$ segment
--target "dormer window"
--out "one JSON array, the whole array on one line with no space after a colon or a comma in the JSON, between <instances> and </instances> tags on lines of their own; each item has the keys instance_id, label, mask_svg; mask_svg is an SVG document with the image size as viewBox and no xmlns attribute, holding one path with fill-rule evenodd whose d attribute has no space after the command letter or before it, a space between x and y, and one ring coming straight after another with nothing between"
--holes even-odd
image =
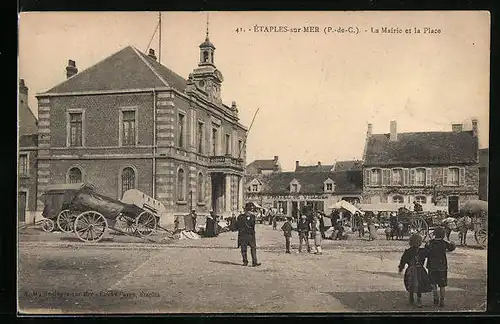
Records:
<instances>
[{"instance_id":1,"label":"dormer window","mask_svg":"<svg viewBox=\"0 0 500 324\"><path fill-rule=\"evenodd\" d=\"M251 189L252 192L257 192L258 190L258 184L252 184Z\"/></svg>"},{"instance_id":2,"label":"dormer window","mask_svg":"<svg viewBox=\"0 0 500 324\"><path fill-rule=\"evenodd\" d=\"M334 192L335 187L334 182L332 179L328 178L325 182L324 180L324 191L327 192Z\"/></svg>"},{"instance_id":3,"label":"dormer window","mask_svg":"<svg viewBox=\"0 0 500 324\"><path fill-rule=\"evenodd\" d=\"M295 179L290 183L290 192L292 193L296 193L300 192L300 187L301 187L299 182Z\"/></svg>"},{"instance_id":4,"label":"dormer window","mask_svg":"<svg viewBox=\"0 0 500 324\"><path fill-rule=\"evenodd\" d=\"M248 186L248 191L253 193L260 192L261 188L261 184L258 179L253 179Z\"/></svg>"}]
</instances>

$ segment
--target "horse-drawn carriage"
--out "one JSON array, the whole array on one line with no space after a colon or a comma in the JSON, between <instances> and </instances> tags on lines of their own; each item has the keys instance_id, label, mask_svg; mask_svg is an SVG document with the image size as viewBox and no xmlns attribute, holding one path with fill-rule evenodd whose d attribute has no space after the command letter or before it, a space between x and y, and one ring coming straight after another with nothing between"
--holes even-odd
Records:
<instances>
[{"instance_id":1,"label":"horse-drawn carriage","mask_svg":"<svg viewBox=\"0 0 500 324\"><path fill-rule=\"evenodd\" d=\"M361 204L358 206L362 211L366 213L370 212L376 215L380 213L384 213L390 215L387 222L391 230L392 236L400 238L414 234L418 234L425 239L429 236L428 212L416 212L412 211L401 204L382 203L380 204Z\"/></svg>"},{"instance_id":2,"label":"horse-drawn carriage","mask_svg":"<svg viewBox=\"0 0 500 324\"><path fill-rule=\"evenodd\" d=\"M460 213L463 215L469 215L471 218L471 225L469 229L474 230L474 237L476 241L480 246L484 248L487 246L488 236L488 204L486 201L478 200L471 200L466 203L461 209Z\"/></svg>"},{"instance_id":3,"label":"horse-drawn carriage","mask_svg":"<svg viewBox=\"0 0 500 324\"><path fill-rule=\"evenodd\" d=\"M99 242L108 228L131 235L142 237L151 235L157 228L159 221L159 216L154 208L148 208L147 204L127 203L103 195L97 192L94 186L87 184L81 183L77 184L61 184L48 186L41 198L45 206L42 216L56 224L60 230L66 233L73 233L81 240L87 242Z\"/></svg>"}]
</instances>

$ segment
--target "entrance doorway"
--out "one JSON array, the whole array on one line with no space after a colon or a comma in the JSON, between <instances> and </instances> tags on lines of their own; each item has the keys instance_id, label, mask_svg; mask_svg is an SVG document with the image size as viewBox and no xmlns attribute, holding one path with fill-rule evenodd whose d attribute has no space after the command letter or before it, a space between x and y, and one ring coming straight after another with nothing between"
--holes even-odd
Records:
<instances>
[{"instance_id":1,"label":"entrance doorway","mask_svg":"<svg viewBox=\"0 0 500 324\"><path fill-rule=\"evenodd\" d=\"M27 197L27 193L23 191L20 191L18 194L18 218L19 222L25 222L26 218L26 213Z\"/></svg>"},{"instance_id":2,"label":"entrance doorway","mask_svg":"<svg viewBox=\"0 0 500 324\"><path fill-rule=\"evenodd\" d=\"M212 204L212 208L214 212L218 215L224 211L224 187L225 183L224 178L224 173L211 173L211 182Z\"/></svg>"},{"instance_id":3,"label":"entrance doorway","mask_svg":"<svg viewBox=\"0 0 500 324\"><path fill-rule=\"evenodd\" d=\"M458 213L459 209L459 197L457 196L449 196L448 199L448 213L451 215Z\"/></svg>"},{"instance_id":4,"label":"entrance doorway","mask_svg":"<svg viewBox=\"0 0 500 324\"><path fill-rule=\"evenodd\" d=\"M291 214L293 218L297 218L298 216L299 210L298 206L298 202L296 201L292 201L291 204Z\"/></svg>"}]
</instances>

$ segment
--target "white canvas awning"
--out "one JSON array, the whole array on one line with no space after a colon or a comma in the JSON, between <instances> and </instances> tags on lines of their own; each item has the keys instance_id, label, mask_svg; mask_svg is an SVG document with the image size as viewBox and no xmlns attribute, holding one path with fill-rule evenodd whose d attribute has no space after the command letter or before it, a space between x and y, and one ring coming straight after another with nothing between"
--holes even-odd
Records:
<instances>
[{"instance_id":1,"label":"white canvas awning","mask_svg":"<svg viewBox=\"0 0 500 324\"><path fill-rule=\"evenodd\" d=\"M359 209L345 200L342 200L331 206L330 205L330 209L338 209L343 210L341 209L348 211L352 214L353 214L356 212L363 214L363 212Z\"/></svg>"}]
</instances>

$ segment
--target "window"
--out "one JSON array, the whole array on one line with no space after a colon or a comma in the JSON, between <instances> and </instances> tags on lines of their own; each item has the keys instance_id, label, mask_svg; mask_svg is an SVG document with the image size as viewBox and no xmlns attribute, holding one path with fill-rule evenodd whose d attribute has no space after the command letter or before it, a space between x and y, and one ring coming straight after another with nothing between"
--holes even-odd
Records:
<instances>
[{"instance_id":1,"label":"window","mask_svg":"<svg viewBox=\"0 0 500 324\"><path fill-rule=\"evenodd\" d=\"M203 202L204 200L204 182L203 175L204 174L200 173L198 175L198 202Z\"/></svg>"},{"instance_id":2,"label":"window","mask_svg":"<svg viewBox=\"0 0 500 324\"><path fill-rule=\"evenodd\" d=\"M240 138L240 140L238 140L238 153L240 157L241 157L243 146L243 142Z\"/></svg>"},{"instance_id":3,"label":"window","mask_svg":"<svg viewBox=\"0 0 500 324\"><path fill-rule=\"evenodd\" d=\"M70 132L69 145L72 146L82 146L82 113L71 113L69 114L70 126Z\"/></svg>"},{"instance_id":4,"label":"window","mask_svg":"<svg viewBox=\"0 0 500 324\"><path fill-rule=\"evenodd\" d=\"M135 145L136 143L136 112L134 111L122 111L122 145L124 146L128 146Z\"/></svg>"},{"instance_id":5,"label":"window","mask_svg":"<svg viewBox=\"0 0 500 324\"><path fill-rule=\"evenodd\" d=\"M448 183L451 185L458 186L459 184L459 169L457 168L449 168L448 175Z\"/></svg>"},{"instance_id":6,"label":"window","mask_svg":"<svg viewBox=\"0 0 500 324\"><path fill-rule=\"evenodd\" d=\"M208 62L208 59L209 55L208 51L204 51L203 54L203 62Z\"/></svg>"},{"instance_id":7,"label":"window","mask_svg":"<svg viewBox=\"0 0 500 324\"><path fill-rule=\"evenodd\" d=\"M252 193L253 192L257 192L258 190L258 184L253 184L251 188Z\"/></svg>"},{"instance_id":8,"label":"window","mask_svg":"<svg viewBox=\"0 0 500 324\"><path fill-rule=\"evenodd\" d=\"M123 169L121 177L122 185L121 191L122 195L128 190L136 188L135 187L135 173L134 169L130 167L127 167Z\"/></svg>"},{"instance_id":9,"label":"window","mask_svg":"<svg viewBox=\"0 0 500 324\"><path fill-rule=\"evenodd\" d=\"M403 185L403 174L402 169L393 169L392 172L392 185L399 185L397 186Z\"/></svg>"},{"instance_id":10,"label":"window","mask_svg":"<svg viewBox=\"0 0 500 324\"><path fill-rule=\"evenodd\" d=\"M333 184L331 183L327 183L326 186L326 191L333 191Z\"/></svg>"},{"instance_id":11,"label":"window","mask_svg":"<svg viewBox=\"0 0 500 324\"><path fill-rule=\"evenodd\" d=\"M178 117L178 147L183 148L184 148L184 131L185 117L183 114L179 114Z\"/></svg>"},{"instance_id":12,"label":"window","mask_svg":"<svg viewBox=\"0 0 500 324\"><path fill-rule=\"evenodd\" d=\"M68 175L68 179L69 183L81 183L82 181L82 174L81 170L77 167L74 167L70 169Z\"/></svg>"},{"instance_id":13,"label":"window","mask_svg":"<svg viewBox=\"0 0 500 324\"><path fill-rule=\"evenodd\" d=\"M197 142L198 144L198 153L203 153L203 140L204 138L203 133L204 125L202 122L198 122Z\"/></svg>"},{"instance_id":14,"label":"window","mask_svg":"<svg viewBox=\"0 0 500 324\"><path fill-rule=\"evenodd\" d=\"M403 203L404 201L403 197L398 195L399 196L393 196L392 201L393 199L393 203Z\"/></svg>"},{"instance_id":15,"label":"window","mask_svg":"<svg viewBox=\"0 0 500 324\"><path fill-rule=\"evenodd\" d=\"M178 201L186 201L185 188L185 173L183 169L179 169L178 171L177 178L177 197Z\"/></svg>"},{"instance_id":16,"label":"window","mask_svg":"<svg viewBox=\"0 0 500 324\"><path fill-rule=\"evenodd\" d=\"M230 136L229 134L225 134L225 153L226 155L230 155L231 154L230 141Z\"/></svg>"},{"instance_id":17,"label":"window","mask_svg":"<svg viewBox=\"0 0 500 324\"><path fill-rule=\"evenodd\" d=\"M22 176L26 176L29 174L28 171L28 154L20 154L19 157L19 175Z\"/></svg>"},{"instance_id":18,"label":"window","mask_svg":"<svg viewBox=\"0 0 500 324\"><path fill-rule=\"evenodd\" d=\"M379 169L372 169L371 172L370 177L370 181L371 185L380 185L381 183L381 170Z\"/></svg>"},{"instance_id":19,"label":"window","mask_svg":"<svg viewBox=\"0 0 500 324\"><path fill-rule=\"evenodd\" d=\"M215 156L217 155L217 146L218 132L217 128L212 128L212 155Z\"/></svg>"},{"instance_id":20,"label":"window","mask_svg":"<svg viewBox=\"0 0 500 324\"><path fill-rule=\"evenodd\" d=\"M298 192L298 184L292 184L291 187L291 192Z\"/></svg>"},{"instance_id":21,"label":"window","mask_svg":"<svg viewBox=\"0 0 500 324\"><path fill-rule=\"evenodd\" d=\"M426 170L422 168L418 168L420 169L416 169L415 176L415 185L420 186L424 186L426 183Z\"/></svg>"},{"instance_id":22,"label":"window","mask_svg":"<svg viewBox=\"0 0 500 324\"><path fill-rule=\"evenodd\" d=\"M416 196L415 198L415 202L419 203L420 204L426 204L427 202L427 198L424 196Z\"/></svg>"}]
</instances>

